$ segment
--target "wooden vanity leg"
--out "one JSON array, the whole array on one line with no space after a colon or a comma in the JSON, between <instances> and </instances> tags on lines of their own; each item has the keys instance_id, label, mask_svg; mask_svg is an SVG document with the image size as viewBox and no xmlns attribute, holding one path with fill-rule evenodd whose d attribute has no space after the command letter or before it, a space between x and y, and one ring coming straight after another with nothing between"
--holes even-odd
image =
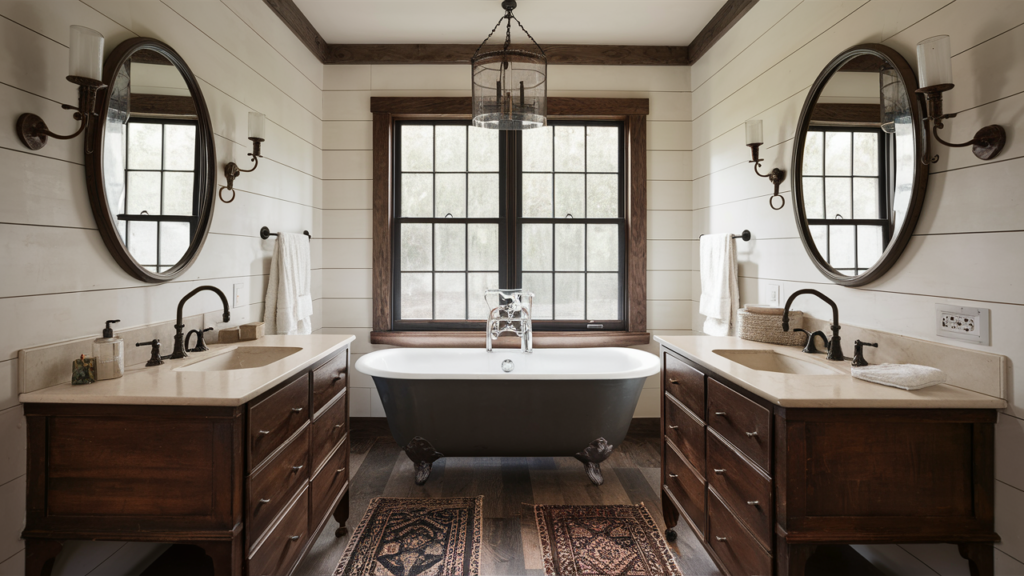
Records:
<instances>
[{"instance_id":1,"label":"wooden vanity leg","mask_svg":"<svg viewBox=\"0 0 1024 576\"><path fill-rule=\"evenodd\" d=\"M784 537L779 537L778 542L778 547L777 572L779 576L805 576L807 561L817 548L817 544L786 544Z\"/></svg>"},{"instance_id":2,"label":"wooden vanity leg","mask_svg":"<svg viewBox=\"0 0 1024 576\"><path fill-rule=\"evenodd\" d=\"M230 541L201 542L196 544L202 548L207 556L213 560L213 576L242 576L242 560L243 552L241 546L242 540L239 536Z\"/></svg>"},{"instance_id":3,"label":"wooden vanity leg","mask_svg":"<svg viewBox=\"0 0 1024 576\"><path fill-rule=\"evenodd\" d=\"M31 538L26 540L25 561L25 572L27 576L50 576L56 559L62 548L64 542L60 540L42 539Z\"/></svg>"},{"instance_id":4,"label":"wooden vanity leg","mask_svg":"<svg viewBox=\"0 0 1024 576\"><path fill-rule=\"evenodd\" d=\"M336 537L341 537L347 534L347 530L346 523L349 516L349 511L350 491L346 490L344 495L339 502L333 514L334 518L340 524L335 533Z\"/></svg>"},{"instance_id":5,"label":"wooden vanity leg","mask_svg":"<svg viewBox=\"0 0 1024 576\"><path fill-rule=\"evenodd\" d=\"M675 528L678 523L680 515L678 511L665 490L662 488L662 510L663 516L666 526L665 536L668 541L674 541L677 535Z\"/></svg>"},{"instance_id":6,"label":"wooden vanity leg","mask_svg":"<svg viewBox=\"0 0 1024 576\"><path fill-rule=\"evenodd\" d=\"M962 543L958 545L960 556L969 561L969 567L971 576L994 576L994 554L993 545L988 543Z\"/></svg>"}]
</instances>

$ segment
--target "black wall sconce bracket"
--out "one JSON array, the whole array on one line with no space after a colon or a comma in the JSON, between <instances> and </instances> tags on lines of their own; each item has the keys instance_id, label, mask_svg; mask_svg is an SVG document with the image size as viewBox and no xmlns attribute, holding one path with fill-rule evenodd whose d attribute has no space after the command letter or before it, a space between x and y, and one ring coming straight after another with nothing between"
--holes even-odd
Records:
<instances>
[{"instance_id":1,"label":"black wall sconce bracket","mask_svg":"<svg viewBox=\"0 0 1024 576\"><path fill-rule=\"evenodd\" d=\"M955 84L939 84L934 86L919 88L916 92L924 95L927 111L925 122L931 124L931 134L936 141L948 147L957 148L971 146L975 156L982 160L990 160L998 156L1006 142L1006 132L1002 126L994 124L983 127L977 132L972 140L962 143L952 143L945 140L939 135L938 130L944 128L944 120L955 118L957 113L944 114L942 107L942 93L953 88ZM926 165L936 163L940 156L931 154L931 138L927 138L925 152L921 159L922 164Z\"/></svg>"},{"instance_id":2,"label":"black wall sconce bracket","mask_svg":"<svg viewBox=\"0 0 1024 576\"><path fill-rule=\"evenodd\" d=\"M235 179L243 173L253 172L258 166L258 160L261 156L261 144L264 140L263 138L249 138L253 143L253 152L246 154L252 158L253 164L252 168L248 169L242 169L234 162L230 162L225 166L224 173L227 181L227 185L221 187L218 193L221 200L225 203L230 203L234 201L235 197L235 192L233 187ZM225 199L223 195L224 188L232 191L232 195L230 199Z\"/></svg>"},{"instance_id":3,"label":"black wall sconce bracket","mask_svg":"<svg viewBox=\"0 0 1024 576\"><path fill-rule=\"evenodd\" d=\"M67 135L59 135L50 131L44 120L36 114L30 113L23 113L16 122L16 132L21 142L28 148L33 151L42 149L47 143L49 138L64 140L74 139L88 129L93 123L97 91L107 86L99 80L77 76L67 76L68 81L79 85L79 103L77 107L63 103L62 108L66 110L75 110L74 119L81 122L80 127L74 133Z\"/></svg>"},{"instance_id":4,"label":"black wall sconce bracket","mask_svg":"<svg viewBox=\"0 0 1024 576\"><path fill-rule=\"evenodd\" d=\"M785 199L780 193L780 185L785 180L786 174L785 170L774 168L769 173L765 174L760 173L759 168L764 160L759 157L759 148L760 144L753 144L747 144L751 148L752 160L748 163L753 163L755 174L761 177L766 178L774 185L774 192L770 199L770 206L775 210L781 210L785 205ZM776 197L780 200L777 208L775 202Z\"/></svg>"}]
</instances>

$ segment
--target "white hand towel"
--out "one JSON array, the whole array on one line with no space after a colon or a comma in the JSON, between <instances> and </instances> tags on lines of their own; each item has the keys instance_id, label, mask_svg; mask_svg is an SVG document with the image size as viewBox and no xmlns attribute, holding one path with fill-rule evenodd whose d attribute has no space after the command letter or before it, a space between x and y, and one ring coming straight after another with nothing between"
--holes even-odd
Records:
<instances>
[{"instance_id":1,"label":"white hand towel","mask_svg":"<svg viewBox=\"0 0 1024 576\"><path fill-rule=\"evenodd\" d=\"M706 317L703 329L706 334L718 336L725 336L729 334L731 325L738 318L738 304L739 298L737 264L735 247L731 234L705 234L700 239L701 290L699 312Z\"/></svg>"},{"instance_id":2,"label":"white hand towel","mask_svg":"<svg viewBox=\"0 0 1024 576\"><path fill-rule=\"evenodd\" d=\"M916 390L930 386L946 383L946 375L942 370L926 366L906 364L881 364L851 368L851 375L856 378L905 390Z\"/></svg>"},{"instance_id":3,"label":"white hand towel","mask_svg":"<svg viewBox=\"0 0 1024 576\"><path fill-rule=\"evenodd\" d=\"M311 282L309 238L302 234L282 233L278 235L272 259L267 293L265 300L265 310L264 321L266 334L311 334L313 309L310 288Z\"/></svg>"}]
</instances>

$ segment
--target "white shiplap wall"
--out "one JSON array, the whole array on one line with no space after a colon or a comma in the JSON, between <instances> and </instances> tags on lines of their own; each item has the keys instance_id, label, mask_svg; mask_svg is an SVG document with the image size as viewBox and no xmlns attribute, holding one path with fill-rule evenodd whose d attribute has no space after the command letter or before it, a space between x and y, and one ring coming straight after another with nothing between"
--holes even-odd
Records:
<instances>
[{"instance_id":1,"label":"white shiplap wall","mask_svg":"<svg viewBox=\"0 0 1024 576\"><path fill-rule=\"evenodd\" d=\"M323 67L263 3L247 0L201 1L0 0L0 91L5 127L0 133L0 174L4 175L0 200L0 326L0 491L0 575L24 573L24 543L20 540L25 508L25 423L18 399L17 350L98 333L104 319L121 318L121 328L173 320L178 299L199 284L214 284L230 296L234 283L245 283L244 306L233 310L234 323L262 319L262 304L273 241L261 241L257 232L263 224L278 232L309 230L319 239L322 151ZM176 281L157 286L143 284L122 272L104 247L88 204L81 138L66 142L54 140L37 153L23 148L11 127L21 112L39 113L57 133L74 131L71 114L60 109L60 103L77 103L77 88L66 81L70 24L86 25L105 34L107 54L122 41L137 36L156 37L175 48L196 74L211 113L220 170L227 161L248 162L247 113L252 109L267 114L267 137L258 171L238 179L236 202L216 205L213 227L198 261ZM58 561L55 573L114 574L127 571L153 553L153 546L112 543L69 544ZM190 300L186 315L216 310L220 302L210 294ZM319 240L314 240L314 297L319 311Z\"/></svg>"},{"instance_id":2,"label":"white shiplap wall","mask_svg":"<svg viewBox=\"0 0 1024 576\"><path fill-rule=\"evenodd\" d=\"M691 69L693 104L693 233L752 230L755 240L739 246L742 303L762 301L766 284L781 284L784 298L802 287L816 287L837 301L843 323L1003 354L1018 366L1024 364L1024 204L1020 183L1024 176L1024 142L1013 136L1024 124L1024 1L913 1L817 1L773 0L760 2ZM768 209L769 184L752 173L742 125L749 118L764 119L767 166L790 168L794 128L809 88L824 65L844 48L861 43L883 43L899 51L916 68L916 42L939 33L951 35L955 89L946 94L946 110L960 115L947 123L946 137L953 141L967 141L979 127L992 123L1004 124L1009 135L1008 145L996 161L981 162L966 149L935 148L941 159L933 165L923 213L910 245L893 269L881 280L861 288L844 288L829 283L809 261L799 239L790 203L779 212ZM996 530L1003 538L996 551L996 574L1024 574L1024 413L1024 385L1019 376L1007 383L1011 406L1000 415L996 436ZM908 545L861 548L862 553L895 574L967 574L967 565L950 545ZM934 304L939 302L992 309L992 346L982 347L937 338L934 329ZM821 318L828 311L810 298L799 305ZM693 326L699 329L704 319L693 309ZM789 203L791 179L781 186ZM699 279L699 260L693 258L694 280Z\"/></svg>"},{"instance_id":3,"label":"white shiplap wall","mask_svg":"<svg viewBox=\"0 0 1024 576\"><path fill-rule=\"evenodd\" d=\"M371 142L370 96L468 96L469 66L326 66L324 72L324 195L323 316L325 332L356 333L352 359L378 348L369 344L371 321ZM648 128L648 327L661 333L689 332L691 321L691 224L690 79L688 67L628 67L550 66L549 96L647 98L651 101ZM353 416L384 416L383 410L371 379L353 371L352 410ZM656 377L648 381L635 414L639 417L656 417L659 413Z\"/></svg>"}]
</instances>

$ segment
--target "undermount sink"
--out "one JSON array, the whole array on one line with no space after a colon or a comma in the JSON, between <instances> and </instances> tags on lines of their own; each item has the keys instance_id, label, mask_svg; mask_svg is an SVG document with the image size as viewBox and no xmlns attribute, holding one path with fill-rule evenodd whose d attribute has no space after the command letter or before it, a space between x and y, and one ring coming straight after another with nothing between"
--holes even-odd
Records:
<instances>
[{"instance_id":1,"label":"undermount sink","mask_svg":"<svg viewBox=\"0 0 1024 576\"><path fill-rule=\"evenodd\" d=\"M298 347L244 346L176 369L176 371L222 371L250 369L263 367L288 357L302 350Z\"/></svg>"},{"instance_id":2,"label":"undermount sink","mask_svg":"<svg viewBox=\"0 0 1024 576\"><path fill-rule=\"evenodd\" d=\"M808 375L829 375L844 374L840 370L809 361L778 353L771 350L735 350L722 349L714 350L715 354L754 370L789 374Z\"/></svg>"}]
</instances>

